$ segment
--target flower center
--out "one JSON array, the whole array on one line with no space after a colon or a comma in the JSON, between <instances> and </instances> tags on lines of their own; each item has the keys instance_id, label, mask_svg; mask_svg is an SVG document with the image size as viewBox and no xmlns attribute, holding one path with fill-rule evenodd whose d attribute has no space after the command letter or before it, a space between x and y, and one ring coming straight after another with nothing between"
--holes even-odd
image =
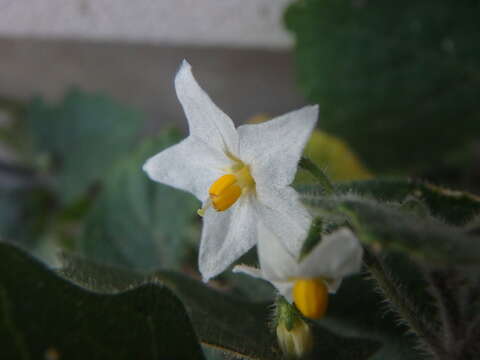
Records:
<instances>
[{"instance_id":1,"label":"flower center","mask_svg":"<svg viewBox=\"0 0 480 360\"><path fill-rule=\"evenodd\" d=\"M320 278L312 278L308 279L297 279L294 284L293 291L293 298L296 306L303 315L309 318L319 319L325 315L328 303L328 291L325 282Z\"/></svg>"},{"instance_id":2,"label":"flower center","mask_svg":"<svg viewBox=\"0 0 480 360\"><path fill-rule=\"evenodd\" d=\"M242 163L239 161L235 165L228 169L228 173L217 179L209 188L209 199L205 206L198 210L198 215L203 216L206 209L211 205L216 211L224 211L230 208L241 196L254 188L255 182L252 176L251 177L249 166Z\"/></svg>"}]
</instances>

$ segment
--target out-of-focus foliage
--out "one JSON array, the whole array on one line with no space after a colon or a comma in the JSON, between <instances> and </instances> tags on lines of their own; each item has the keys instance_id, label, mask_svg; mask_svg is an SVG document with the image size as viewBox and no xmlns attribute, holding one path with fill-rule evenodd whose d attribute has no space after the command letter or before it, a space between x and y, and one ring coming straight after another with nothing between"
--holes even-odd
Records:
<instances>
[{"instance_id":1,"label":"out-of-focus foliage","mask_svg":"<svg viewBox=\"0 0 480 360\"><path fill-rule=\"evenodd\" d=\"M146 270L152 270L160 267L177 268L185 258L188 242L194 229L193 220L197 217L195 209L200 205L191 195L154 182L148 178L141 168L146 159L180 140L180 135L175 131L167 131L158 136L147 140L134 151L116 164L106 176L103 190L87 218L79 243L81 252L89 258L104 262ZM192 243L196 243L198 239L192 239Z\"/></svg>"},{"instance_id":2,"label":"out-of-focus foliage","mask_svg":"<svg viewBox=\"0 0 480 360\"><path fill-rule=\"evenodd\" d=\"M305 148L304 155L313 161L318 166L325 169L331 179L335 181L358 180L364 180L372 177L370 171L364 166L360 160L344 141L336 137L319 130L315 130ZM299 172L299 176L295 179L299 182L307 182L307 177L305 172Z\"/></svg>"},{"instance_id":3,"label":"out-of-focus foliage","mask_svg":"<svg viewBox=\"0 0 480 360\"><path fill-rule=\"evenodd\" d=\"M288 29L292 31L296 40L296 61L299 81L308 99L321 105L321 128L334 135L345 139L373 170L415 170L429 168L436 164L458 158L460 153L468 148L470 141L480 133L480 109L477 99L480 86L480 49L475 45L480 40L478 20L480 13L480 4L477 0L459 1L412 0L392 2L375 0L298 0L288 8L285 18Z\"/></svg>"},{"instance_id":4,"label":"out-of-focus foliage","mask_svg":"<svg viewBox=\"0 0 480 360\"><path fill-rule=\"evenodd\" d=\"M23 252L9 245L0 243L0 342L2 358L7 359L153 359L204 359L201 349L184 306L168 288L157 285L145 285L117 295L106 295L84 290L62 279Z\"/></svg>"},{"instance_id":5,"label":"out-of-focus foliage","mask_svg":"<svg viewBox=\"0 0 480 360\"><path fill-rule=\"evenodd\" d=\"M151 181L141 169L146 159L181 139L181 135L172 129L155 136L140 138L144 119L140 113L103 95L85 93L78 90L71 90L59 104L50 105L38 98L26 104L15 103L14 120L3 132L16 142L6 142L18 155L19 162L14 169L18 177L13 186L5 187L0 186L0 211L5 214L0 220L0 236L4 239L20 243L32 250L48 243L53 254L55 246L67 248L99 261L146 271L161 267L179 268L193 246L192 234L199 232L195 219L196 200L189 194Z\"/></svg>"},{"instance_id":6,"label":"out-of-focus foliage","mask_svg":"<svg viewBox=\"0 0 480 360\"><path fill-rule=\"evenodd\" d=\"M68 93L59 105L49 105L40 99L36 99L29 104L26 110L26 119L32 140L32 149L34 158L45 156L49 172L55 175L61 200L68 203L80 198L94 182L103 179L114 162L125 157L132 149L142 121L142 116L132 109L115 102L104 96L88 94L75 90Z\"/></svg>"}]
</instances>

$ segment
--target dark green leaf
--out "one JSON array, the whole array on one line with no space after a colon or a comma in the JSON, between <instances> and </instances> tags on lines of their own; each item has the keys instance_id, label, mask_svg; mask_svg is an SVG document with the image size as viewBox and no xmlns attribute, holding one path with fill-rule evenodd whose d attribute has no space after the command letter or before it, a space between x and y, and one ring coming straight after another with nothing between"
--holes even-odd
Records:
<instances>
[{"instance_id":1,"label":"dark green leaf","mask_svg":"<svg viewBox=\"0 0 480 360\"><path fill-rule=\"evenodd\" d=\"M130 287L134 284L139 284L143 281L153 281L169 287L185 304L189 312L198 335L204 344L223 350L227 353L250 359L274 360L280 358L280 351L277 346L275 336L268 326L271 310L268 303L250 303L210 288L200 282L175 272L158 272L145 278L135 274L103 265L95 264L74 256L66 256L65 261L65 266L62 271L64 275L86 287L108 292L117 292ZM316 348L315 353L319 356L334 359L366 359L378 349L378 344L372 341L340 337L320 327L315 326Z\"/></svg>"},{"instance_id":2,"label":"dark green leaf","mask_svg":"<svg viewBox=\"0 0 480 360\"><path fill-rule=\"evenodd\" d=\"M398 205L382 203L372 199L351 194L347 194L329 198L309 196L305 198L306 202L322 212L326 212L335 216L345 216L353 227L359 237L363 242L388 251L401 251L421 261L425 261L435 265L478 265L480 261L480 239L469 235L460 228L448 225L432 217L419 217L412 213L407 212Z\"/></svg>"},{"instance_id":3,"label":"dark green leaf","mask_svg":"<svg viewBox=\"0 0 480 360\"><path fill-rule=\"evenodd\" d=\"M383 201L405 202L410 197L417 198L425 203L433 216L453 225L462 225L471 220L475 215L480 213L480 199L478 196L465 192L450 189L420 181L403 179L378 179L376 180L353 182L349 184L343 184L338 187L344 191L342 192L351 191L356 192L362 195L369 195Z\"/></svg>"},{"instance_id":4,"label":"dark green leaf","mask_svg":"<svg viewBox=\"0 0 480 360\"><path fill-rule=\"evenodd\" d=\"M9 359L120 359L202 359L203 355L184 308L170 290L158 285L146 285L115 295L98 294L80 288L62 279L18 249L6 244L0 244L0 336L0 343L2 358Z\"/></svg>"},{"instance_id":5,"label":"dark green leaf","mask_svg":"<svg viewBox=\"0 0 480 360\"><path fill-rule=\"evenodd\" d=\"M132 153L114 166L106 177L103 190L87 219L85 227L79 243L79 248L84 255L97 261L126 266L141 270L150 270L162 267L178 267L186 252L190 235L194 227L193 221L197 216L195 211L199 205L193 196L171 187L154 182L142 170L142 166L147 159L167 147L179 141L180 135L174 130L163 132L160 136L147 140Z\"/></svg>"},{"instance_id":6,"label":"dark green leaf","mask_svg":"<svg viewBox=\"0 0 480 360\"><path fill-rule=\"evenodd\" d=\"M387 178L379 179L341 183L336 186L336 191L343 194L350 193L371 197L383 202L392 202L403 203L411 198L420 200L427 206L431 214L441 220L454 225L462 225L470 221L476 214L480 214L480 198L472 194L465 192L452 190L420 181L404 179ZM322 189L317 186L302 186L299 190L307 197L311 196L315 197L322 195Z\"/></svg>"},{"instance_id":7,"label":"dark green leaf","mask_svg":"<svg viewBox=\"0 0 480 360\"><path fill-rule=\"evenodd\" d=\"M49 166L58 177L58 186L62 199L66 202L70 202L84 194L88 187L105 175L113 163L127 154L135 141L142 118L138 112L119 104L104 96L87 94L73 89L68 93L60 104L52 106L46 104L40 99L36 99L27 106L26 117L33 143L34 156L41 157L42 153L47 156Z\"/></svg>"},{"instance_id":8,"label":"dark green leaf","mask_svg":"<svg viewBox=\"0 0 480 360\"><path fill-rule=\"evenodd\" d=\"M21 243L24 246L29 247L35 244L43 234L51 215L52 195L44 189L35 187L36 188L0 188L0 238L8 241Z\"/></svg>"},{"instance_id":9,"label":"dark green leaf","mask_svg":"<svg viewBox=\"0 0 480 360\"><path fill-rule=\"evenodd\" d=\"M461 1L410 0L391 2L376 0L300 0L293 3L286 12L286 26L295 34L297 70L299 81L308 99L321 105L321 127L328 132L345 139L361 156L368 165L380 170L411 170L438 164L465 147L480 131L480 110L477 99L480 82L480 50L470 44L479 40L478 21L480 6L477 1Z\"/></svg>"}]
</instances>

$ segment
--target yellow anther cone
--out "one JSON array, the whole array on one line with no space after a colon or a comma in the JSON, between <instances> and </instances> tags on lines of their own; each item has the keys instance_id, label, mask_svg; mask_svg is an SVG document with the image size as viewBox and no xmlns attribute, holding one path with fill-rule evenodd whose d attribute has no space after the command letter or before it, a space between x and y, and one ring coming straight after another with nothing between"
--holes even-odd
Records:
<instances>
[{"instance_id":1,"label":"yellow anther cone","mask_svg":"<svg viewBox=\"0 0 480 360\"><path fill-rule=\"evenodd\" d=\"M241 188L237 183L237 177L232 174L228 174L222 176L213 183L210 188L209 191L210 198L213 206L217 211L224 211L231 207L237 200L240 196L242 192Z\"/></svg>"},{"instance_id":2,"label":"yellow anther cone","mask_svg":"<svg viewBox=\"0 0 480 360\"><path fill-rule=\"evenodd\" d=\"M293 291L293 297L296 306L303 315L309 318L315 319L319 319L324 316L328 305L328 290L324 281L320 279L300 279L295 281Z\"/></svg>"}]
</instances>

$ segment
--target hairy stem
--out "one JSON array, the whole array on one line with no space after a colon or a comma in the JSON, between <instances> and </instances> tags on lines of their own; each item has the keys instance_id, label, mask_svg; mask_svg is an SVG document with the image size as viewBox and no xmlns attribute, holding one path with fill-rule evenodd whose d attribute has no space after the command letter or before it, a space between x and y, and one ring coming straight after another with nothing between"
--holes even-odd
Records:
<instances>
[{"instance_id":1,"label":"hairy stem","mask_svg":"<svg viewBox=\"0 0 480 360\"><path fill-rule=\"evenodd\" d=\"M419 338L427 347L430 352L438 359L446 359L446 355L442 345L438 338L431 329L432 328L419 317L419 312L412 301L408 298L404 292L401 292L392 276L387 272L384 266L378 258L367 249L365 249L364 258L365 263L371 275L376 282L381 292L393 309L398 315Z\"/></svg>"},{"instance_id":2,"label":"hairy stem","mask_svg":"<svg viewBox=\"0 0 480 360\"><path fill-rule=\"evenodd\" d=\"M472 322L467 330L465 340L459 356L460 359L469 359L468 355L478 354L480 350L480 317L477 316Z\"/></svg>"},{"instance_id":3,"label":"hairy stem","mask_svg":"<svg viewBox=\"0 0 480 360\"><path fill-rule=\"evenodd\" d=\"M430 291L436 301L437 306L442 324L443 334L446 348L453 360L456 356L451 352L454 350L457 339L462 339L465 335L464 331L461 327L461 315L457 300L451 283L456 274L452 271L430 271L426 270L426 277L430 284Z\"/></svg>"}]
</instances>

